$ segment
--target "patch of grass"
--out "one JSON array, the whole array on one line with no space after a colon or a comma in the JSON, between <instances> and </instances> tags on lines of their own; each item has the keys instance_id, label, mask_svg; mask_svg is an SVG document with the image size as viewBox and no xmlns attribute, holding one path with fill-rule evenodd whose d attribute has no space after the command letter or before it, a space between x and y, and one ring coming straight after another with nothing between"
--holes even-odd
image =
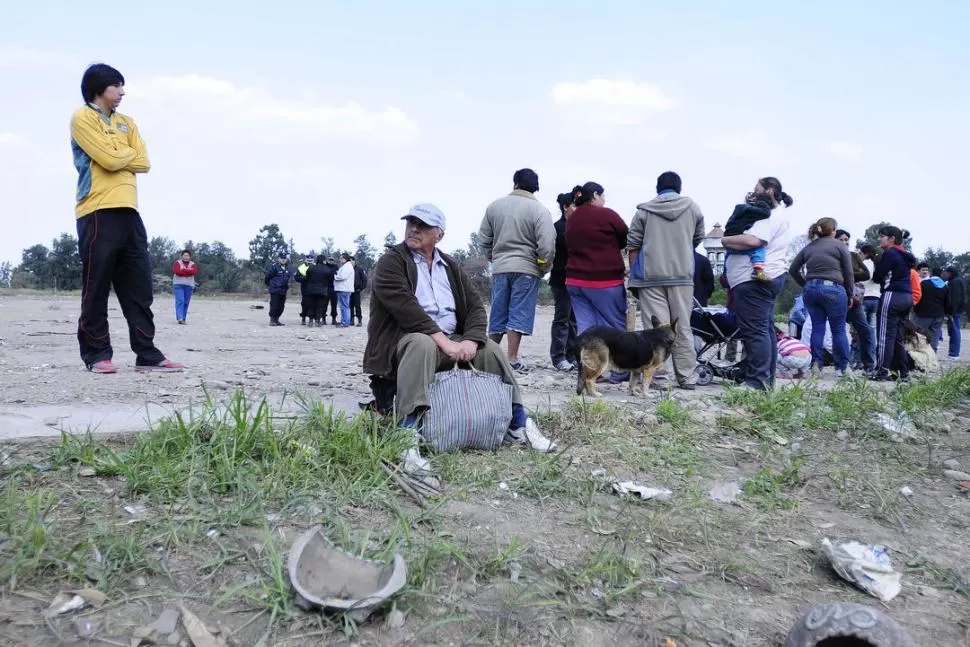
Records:
<instances>
[{"instance_id":1,"label":"patch of grass","mask_svg":"<svg viewBox=\"0 0 970 647\"><path fill-rule=\"evenodd\" d=\"M743 484L744 493L761 511L770 512L778 509L789 510L795 509L798 505L798 501L788 495L787 491L800 485L804 481L798 469L804 463L799 459L795 459L792 464L780 470L776 470L769 467L762 468L753 478L746 480Z\"/></svg>"},{"instance_id":2,"label":"patch of grass","mask_svg":"<svg viewBox=\"0 0 970 647\"><path fill-rule=\"evenodd\" d=\"M639 594L644 591L656 589L649 580L656 573L652 560L648 561L636 553L633 542L608 540L577 563L558 570L556 574L557 579L564 588L582 597L592 597L607 605L624 597Z\"/></svg>"},{"instance_id":3,"label":"patch of grass","mask_svg":"<svg viewBox=\"0 0 970 647\"><path fill-rule=\"evenodd\" d=\"M918 553L906 563L906 572L923 576L931 583L938 587L951 591L963 596L970 598L970 580L952 568L946 568L936 563L921 553Z\"/></svg>"},{"instance_id":4,"label":"patch of grass","mask_svg":"<svg viewBox=\"0 0 970 647\"><path fill-rule=\"evenodd\" d=\"M970 367L958 367L950 370L937 379L931 380L916 380L909 383L901 383L892 391L891 398L897 405L900 411L904 411L913 417L922 416L928 413L952 407L970 398Z\"/></svg>"},{"instance_id":5,"label":"patch of grass","mask_svg":"<svg viewBox=\"0 0 970 647\"><path fill-rule=\"evenodd\" d=\"M655 414L660 422L668 424L675 428L682 428L687 426L691 420L691 415L689 409L676 400L668 396L663 398L657 406Z\"/></svg>"},{"instance_id":6,"label":"patch of grass","mask_svg":"<svg viewBox=\"0 0 970 647\"><path fill-rule=\"evenodd\" d=\"M31 492L22 492L14 481L10 479L0 495L0 582L14 588L18 582L25 582L51 569L56 570L63 561L58 554L58 545L53 533L48 517L58 504L58 498L53 492L43 489Z\"/></svg>"}]
</instances>

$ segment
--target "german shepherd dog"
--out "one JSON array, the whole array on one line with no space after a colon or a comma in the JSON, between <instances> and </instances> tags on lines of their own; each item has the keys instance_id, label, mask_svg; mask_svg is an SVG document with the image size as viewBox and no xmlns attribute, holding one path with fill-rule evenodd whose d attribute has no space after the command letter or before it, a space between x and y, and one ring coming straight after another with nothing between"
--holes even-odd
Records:
<instances>
[{"instance_id":1,"label":"german shepherd dog","mask_svg":"<svg viewBox=\"0 0 970 647\"><path fill-rule=\"evenodd\" d=\"M662 324L655 315L651 320L653 328L649 330L628 332L604 326L596 326L587 330L577 338L576 343L579 350L579 362L576 394L586 393L593 397L602 396L595 388L595 381L611 367L621 371L632 371L628 391L632 395L637 393L636 384L643 383L642 394L646 395L654 373L669 358L677 333L677 319L670 324Z\"/></svg>"}]
</instances>

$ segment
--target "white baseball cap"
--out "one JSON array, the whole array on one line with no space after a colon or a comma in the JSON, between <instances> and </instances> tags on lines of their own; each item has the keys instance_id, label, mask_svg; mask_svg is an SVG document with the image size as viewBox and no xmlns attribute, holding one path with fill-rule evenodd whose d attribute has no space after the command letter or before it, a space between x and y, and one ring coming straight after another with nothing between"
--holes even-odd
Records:
<instances>
[{"instance_id":1,"label":"white baseball cap","mask_svg":"<svg viewBox=\"0 0 970 647\"><path fill-rule=\"evenodd\" d=\"M441 210L432 204L428 203L420 203L411 207L408 213L401 218L406 219L412 217L416 218L428 226L437 227L443 232L445 231L445 217Z\"/></svg>"}]
</instances>

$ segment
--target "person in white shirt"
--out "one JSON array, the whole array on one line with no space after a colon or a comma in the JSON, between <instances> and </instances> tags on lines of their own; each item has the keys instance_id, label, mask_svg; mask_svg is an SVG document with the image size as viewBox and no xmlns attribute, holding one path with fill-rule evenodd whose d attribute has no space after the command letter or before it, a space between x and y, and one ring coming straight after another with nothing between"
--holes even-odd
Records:
<instances>
[{"instance_id":1,"label":"person in white shirt","mask_svg":"<svg viewBox=\"0 0 970 647\"><path fill-rule=\"evenodd\" d=\"M789 221L775 210L783 201L788 207L794 200L783 191L780 181L773 177L764 177L756 184L754 194L757 199L767 201L772 209L772 215L765 219L756 221L745 233L721 238L722 245L729 251L725 265L725 273L732 292L732 301L746 354L744 384L751 388L767 391L773 387L777 360L777 339L773 322L775 301L783 288L787 277L788 267L786 256L790 238ZM763 246L767 249L763 269L769 282L752 280L753 264L747 251Z\"/></svg>"},{"instance_id":2,"label":"person in white shirt","mask_svg":"<svg viewBox=\"0 0 970 647\"><path fill-rule=\"evenodd\" d=\"M334 289L337 295L340 309L341 321L340 327L348 327L352 324L350 305L350 297L354 289L354 283L355 273L353 265L348 254L342 253L338 258L339 267L334 280Z\"/></svg>"}]
</instances>

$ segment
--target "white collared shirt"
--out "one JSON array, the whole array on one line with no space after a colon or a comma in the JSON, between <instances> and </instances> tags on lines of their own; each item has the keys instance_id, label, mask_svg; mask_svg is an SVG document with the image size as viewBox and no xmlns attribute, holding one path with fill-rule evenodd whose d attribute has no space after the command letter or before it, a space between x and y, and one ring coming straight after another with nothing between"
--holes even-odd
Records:
<instances>
[{"instance_id":1,"label":"white collared shirt","mask_svg":"<svg viewBox=\"0 0 970 647\"><path fill-rule=\"evenodd\" d=\"M447 336L455 333L457 322L455 302L447 271L447 264L442 258L439 252L435 249L432 263L430 267L424 257L417 253L411 252L417 267L418 280L415 291L415 295L422 308Z\"/></svg>"}]
</instances>

